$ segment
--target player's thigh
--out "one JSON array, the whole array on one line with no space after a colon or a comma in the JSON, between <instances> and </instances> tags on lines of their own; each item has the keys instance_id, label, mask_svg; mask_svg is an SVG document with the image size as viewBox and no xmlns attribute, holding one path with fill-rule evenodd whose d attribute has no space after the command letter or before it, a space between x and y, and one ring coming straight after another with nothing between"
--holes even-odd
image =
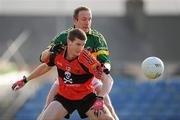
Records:
<instances>
[{"instance_id":1,"label":"player's thigh","mask_svg":"<svg viewBox=\"0 0 180 120\"><path fill-rule=\"evenodd\" d=\"M45 107L46 107L53 101L55 96L57 93L58 86L59 86L56 82L56 80L51 87L51 88L46 99L46 103Z\"/></svg>"},{"instance_id":2,"label":"player's thigh","mask_svg":"<svg viewBox=\"0 0 180 120\"><path fill-rule=\"evenodd\" d=\"M113 108L109 95L106 95L104 98L104 102L107 107L110 111L111 112L112 112L114 108Z\"/></svg>"},{"instance_id":3,"label":"player's thigh","mask_svg":"<svg viewBox=\"0 0 180 120\"><path fill-rule=\"evenodd\" d=\"M97 118L94 114L94 110L90 109L87 113L86 111L86 114L91 120L114 120L110 112L106 106L104 106L104 110L101 110L101 113Z\"/></svg>"},{"instance_id":4,"label":"player's thigh","mask_svg":"<svg viewBox=\"0 0 180 120\"><path fill-rule=\"evenodd\" d=\"M54 102L51 102L42 114L41 119L42 120L57 120L55 119L61 120L68 112L67 111L60 102L56 101L52 101Z\"/></svg>"},{"instance_id":5,"label":"player's thigh","mask_svg":"<svg viewBox=\"0 0 180 120\"><path fill-rule=\"evenodd\" d=\"M101 91L102 84L101 80L96 78L95 76L93 79L93 80L92 84L95 89L97 93Z\"/></svg>"},{"instance_id":6,"label":"player's thigh","mask_svg":"<svg viewBox=\"0 0 180 120\"><path fill-rule=\"evenodd\" d=\"M52 94L50 95L54 97L57 93L57 90L59 86L59 82L56 80L51 87L50 92L49 90L49 94Z\"/></svg>"}]
</instances>

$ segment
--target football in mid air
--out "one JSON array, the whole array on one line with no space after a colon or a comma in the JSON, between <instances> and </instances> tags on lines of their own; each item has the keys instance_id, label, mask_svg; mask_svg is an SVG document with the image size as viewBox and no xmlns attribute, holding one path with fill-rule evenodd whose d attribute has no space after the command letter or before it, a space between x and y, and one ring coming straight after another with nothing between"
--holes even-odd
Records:
<instances>
[{"instance_id":1,"label":"football in mid air","mask_svg":"<svg viewBox=\"0 0 180 120\"><path fill-rule=\"evenodd\" d=\"M142 62L141 67L144 74L148 79L154 79L158 78L163 74L164 70L164 64L161 59L160 59L157 57L149 57L147 58Z\"/></svg>"}]
</instances>

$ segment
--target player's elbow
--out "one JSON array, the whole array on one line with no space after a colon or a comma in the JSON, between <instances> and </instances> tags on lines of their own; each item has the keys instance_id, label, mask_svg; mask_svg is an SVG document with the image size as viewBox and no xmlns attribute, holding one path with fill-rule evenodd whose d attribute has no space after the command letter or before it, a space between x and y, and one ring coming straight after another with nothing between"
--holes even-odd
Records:
<instances>
[{"instance_id":1,"label":"player's elbow","mask_svg":"<svg viewBox=\"0 0 180 120\"><path fill-rule=\"evenodd\" d=\"M109 83L111 87L112 87L112 86L114 82L114 81L110 74L108 75L109 79L110 83Z\"/></svg>"},{"instance_id":2,"label":"player's elbow","mask_svg":"<svg viewBox=\"0 0 180 120\"><path fill-rule=\"evenodd\" d=\"M105 81L104 81L109 87L111 90L113 83L113 79L110 74L106 75L108 74L104 74L105 76L104 75L105 80L104 78Z\"/></svg>"}]
</instances>

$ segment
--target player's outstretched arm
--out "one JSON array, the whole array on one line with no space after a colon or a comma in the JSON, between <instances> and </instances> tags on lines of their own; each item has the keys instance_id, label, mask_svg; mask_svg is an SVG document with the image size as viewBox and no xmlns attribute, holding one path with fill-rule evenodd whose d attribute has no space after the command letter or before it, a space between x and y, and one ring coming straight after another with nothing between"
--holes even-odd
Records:
<instances>
[{"instance_id":1,"label":"player's outstretched arm","mask_svg":"<svg viewBox=\"0 0 180 120\"><path fill-rule=\"evenodd\" d=\"M12 90L17 90L23 87L27 82L40 76L44 74L50 70L51 70L52 67L50 67L45 63L43 63L41 64L32 71L28 77L25 77L24 75L23 79L19 80L12 85Z\"/></svg>"},{"instance_id":2,"label":"player's outstretched arm","mask_svg":"<svg viewBox=\"0 0 180 120\"><path fill-rule=\"evenodd\" d=\"M43 63L41 64L33 70L27 78L28 81L36 78L46 73L51 70L52 67L49 66L45 63Z\"/></svg>"}]
</instances>

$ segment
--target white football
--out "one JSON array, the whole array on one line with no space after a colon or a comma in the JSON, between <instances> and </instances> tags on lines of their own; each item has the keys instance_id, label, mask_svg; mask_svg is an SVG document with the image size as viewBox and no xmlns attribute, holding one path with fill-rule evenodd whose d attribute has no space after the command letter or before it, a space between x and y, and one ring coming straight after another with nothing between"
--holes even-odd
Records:
<instances>
[{"instance_id":1,"label":"white football","mask_svg":"<svg viewBox=\"0 0 180 120\"><path fill-rule=\"evenodd\" d=\"M147 58L142 62L141 67L144 74L148 79L155 79L159 77L163 74L164 70L164 64L161 59L160 59L157 57L149 57Z\"/></svg>"}]
</instances>

